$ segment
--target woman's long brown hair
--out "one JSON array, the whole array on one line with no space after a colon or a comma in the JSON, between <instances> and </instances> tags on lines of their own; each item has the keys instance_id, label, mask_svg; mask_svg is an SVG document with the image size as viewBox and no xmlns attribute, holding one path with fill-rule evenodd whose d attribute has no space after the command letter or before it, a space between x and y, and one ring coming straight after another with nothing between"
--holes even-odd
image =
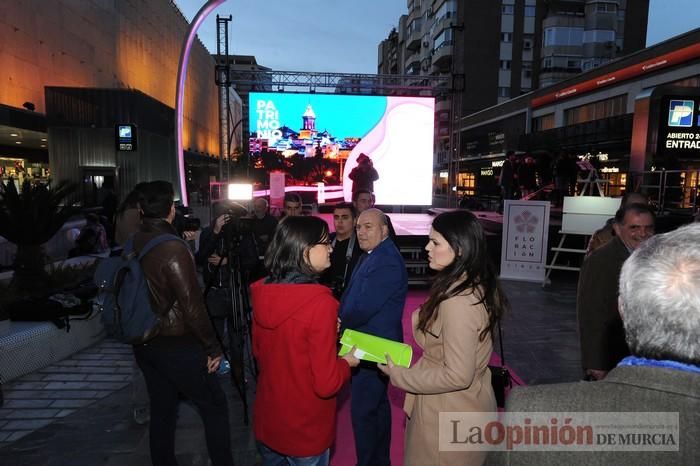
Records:
<instances>
[{"instance_id":1,"label":"woman's long brown hair","mask_svg":"<svg viewBox=\"0 0 700 466\"><path fill-rule=\"evenodd\" d=\"M492 262L488 254L483 229L474 215L468 211L459 210L438 215L432 223L433 230L441 234L455 253L455 260L435 275L427 300L420 308L417 328L426 334L437 318L439 306L445 300L464 293L475 294L479 304L484 304L489 317L489 324L479 335L480 341L492 332L508 306L508 301L501 287Z\"/></svg>"}]
</instances>

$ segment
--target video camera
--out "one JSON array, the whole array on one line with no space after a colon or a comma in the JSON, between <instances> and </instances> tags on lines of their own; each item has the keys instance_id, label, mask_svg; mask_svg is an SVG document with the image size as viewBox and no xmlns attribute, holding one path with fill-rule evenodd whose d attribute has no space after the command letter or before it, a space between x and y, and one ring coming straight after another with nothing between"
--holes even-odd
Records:
<instances>
[{"instance_id":1,"label":"video camera","mask_svg":"<svg viewBox=\"0 0 700 466\"><path fill-rule=\"evenodd\" d=\"M223 228L224 234L227 238L231 238L235 236L239 237L242 235L252 233L253 229L252 225L253 219L248 217L241 216L240 213L230 208L226 213L229 219L225 224Z\"/></svg>"},{"instance_id":2,"label":"video camera","mask_svg":"<svg viewBox=\"0 0 700 466\"><path fill-rule=\"evenodd\" d=\"M239 264L243 269L251 269L257 265L259 255L254 237L253 228L253 219L246 216L240 216L240 211L233 210L225 213L229 215L229 219L224 225L222 229L222 235L224 239L225 249L230 254L237 255L240 261Z\"/></svg>"},{"instance_id":3,"label":"video camera","mask_svg":"<svg viewBox=\"0 0 700 466\"><path fill-rule=\"evenodd\" d=\"M183 219L183 231L198 231L201 227L201 222L199 218L186 216Z\"/></svg>"},{"instance_id":4,"label":"video camera","mask_svg":"<svg viewBox=\"0 0 700 466\"><path fill-rule=\"evenodd\" d=\"M173 225L180 235L184 232L198 231L201 227L201 222L199 218L192 216L192 210L188 207L176 204L176 214Z\"/></svg>"}]
</instances>

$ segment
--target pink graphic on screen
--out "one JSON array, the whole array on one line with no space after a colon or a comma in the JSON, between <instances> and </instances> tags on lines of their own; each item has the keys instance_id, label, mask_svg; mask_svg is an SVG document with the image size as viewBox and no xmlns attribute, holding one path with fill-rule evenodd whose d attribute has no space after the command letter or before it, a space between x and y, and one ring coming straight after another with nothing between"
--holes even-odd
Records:
<instances>
[{"instance_id":1,"label":"pink graphic on screen","mask_svg":"<svg viewBox=\"0 0 700 466\"><path fill-rule=\"evenodd\" d=\"M354 147L346 162L343 177L343 190L345 199L349 201L352 195L352 182L349 178L350 171L358 165L358 158L362 152L371 158L380 178L374 182L374 190L377 204L400 205L430 205L432 201L432 175L434 112L434 98L415 97L387 97L387 105L384 115L377 125Z\"/></svg>"}]
</instances>

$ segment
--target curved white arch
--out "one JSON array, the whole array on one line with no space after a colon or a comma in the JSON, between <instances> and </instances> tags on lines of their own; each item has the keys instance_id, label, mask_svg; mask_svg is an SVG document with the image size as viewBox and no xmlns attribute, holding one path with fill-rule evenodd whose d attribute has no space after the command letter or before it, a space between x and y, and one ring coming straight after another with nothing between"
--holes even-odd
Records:
<instances>
[{"instance_id":1,"label":"curved white arch","mask_svg":"<svg viewBox=\"0 0 700 466\"><path fill-rule=\"evenodd\" d=\"M182 131L184 116L184 91L187 73L187 68L192 45L196 36L197 31L207 16L216 8L227 0L209 0L197 13L191 23L181 50L178 67L176 94L176 125L175 129L176 135L176 147L178 163L178 171L181 201L184 206L188 206L188 200L186 184L186 175L184 167L184 156L182 136Z\"/></svg>"}]
</instances>

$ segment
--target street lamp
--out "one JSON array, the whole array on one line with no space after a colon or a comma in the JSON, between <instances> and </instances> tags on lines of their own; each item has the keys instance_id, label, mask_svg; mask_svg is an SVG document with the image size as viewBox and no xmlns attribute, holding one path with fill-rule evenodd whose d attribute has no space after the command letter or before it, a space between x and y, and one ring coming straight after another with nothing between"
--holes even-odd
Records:
<instances>
[{"instance_id":1,"label":"street lamp","mask_svg":"<svg viewBox=\"0 0 700 466\"><path fill-rule=\"evenodd\" d=\"M237 121L231 130L228 135L227 154L227 179L230 179L230 172L231 150L231 143L236 130L246 117L243 117ZM249 175L249 163L246 163L246 177L250 176ZM230 107L229 109L229 116L230 114Z\"/></svg>"}]
</instances>

